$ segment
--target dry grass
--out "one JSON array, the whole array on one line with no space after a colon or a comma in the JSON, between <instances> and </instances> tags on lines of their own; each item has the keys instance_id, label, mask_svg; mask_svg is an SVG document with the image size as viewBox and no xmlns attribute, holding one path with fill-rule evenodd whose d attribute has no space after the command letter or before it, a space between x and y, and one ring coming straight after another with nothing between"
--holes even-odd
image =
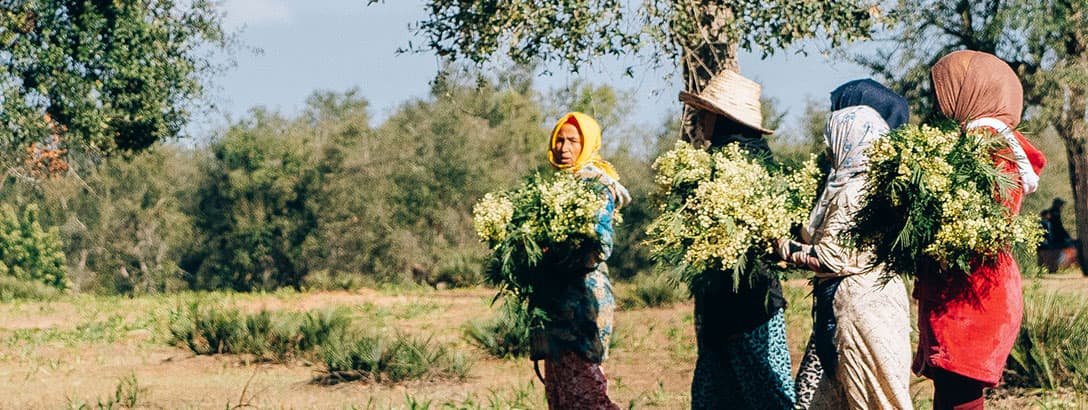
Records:
<instances>
[{"instance_id":1,"label":"dry grass","mask_svg":"<svg viewBox=\"0 0 1088 410\"><path fill-rule=\"evenodd\" d=\"M248 310L272 309L303 310L347 307L358 322L367 323L370 331L434 336L435 342L448 343L476 360L469 378L463 382L410 382L391 385L342 384L330 387L309 383L322 365L297 359L284 364L247 363L234 356L196 356L182 348L169 346L168 310L191 299L194 295L129 299L80 296L63 301L0 304L0 398L0 408L64 408L76 403L91 403L114 394L119 381L133 375L140 386L139 405L154 408L224 408L242 404L265 408L402 408L430 403L433 408L451 402L460 407L543 407L543 391L527 359L497 360L467 344L462 337L462 327L468 320L491 317L491 289L462 289L439 291L418 289L347 292L201 295ZM695 351L690 301L668 307L620 310L616 322L618 339L605 368L611 382L611 396L624 407L649 408L687 408ZM787 282L789 338L795 365L809 330L808 301L804 280ZM996 409L1071 408L1087 401L1074 395L1001 391L987 407ZM1044 279L1047 287L1054 280L1063 288L1080 286L1088 292L1088 279L1064 278ZM926 381L913 386L921 408L926 408L931 389ZM617 292L628 291L621 283Z\"/></svg>"}]
</instances>

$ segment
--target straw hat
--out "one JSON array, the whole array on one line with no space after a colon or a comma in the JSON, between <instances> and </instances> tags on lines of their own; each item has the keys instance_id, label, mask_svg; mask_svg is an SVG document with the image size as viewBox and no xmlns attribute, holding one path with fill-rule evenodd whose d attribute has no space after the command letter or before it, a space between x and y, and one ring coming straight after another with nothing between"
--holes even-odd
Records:
<instances>
[{"instance_id":1,"label":"straw hat","mask_svg":"<svg viewBox=\"0 0 1088 410\"><path fill-rule=\"evenodd\" d=\"M760 98L761 86L757 83L742 76L734 71L726 70L712 77L700 93L696 94L685 91L680 92L679 100L695 108L712 112L729 118L739 123L752 128L764 134L773 134L774 131L763 128Z\"/></svg>"}]
</instances>

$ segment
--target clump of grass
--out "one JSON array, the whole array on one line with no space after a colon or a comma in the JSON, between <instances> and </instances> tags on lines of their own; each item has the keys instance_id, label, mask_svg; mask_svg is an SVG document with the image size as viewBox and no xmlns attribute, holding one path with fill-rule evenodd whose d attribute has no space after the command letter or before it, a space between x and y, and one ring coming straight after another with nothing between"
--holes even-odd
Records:
<instances>
[{"instance_id":1,"label":"clump of grass","mask_svg":"<svg viewBox=\"0 0 1088 410\"><path fill-rule=\"evenodd\" d=\"M1009 385L1019 387L1051 389L1069 388L1080 391L1088 391L1088 341L1088 301L1078 295L1056 292L1045 292L1033 287L1025 293L1025 313L1019 337L1008 360L1005 380Z\"/></svg>"},{"instance_id":2,"label":"clump of grass","mask_svg":"<svg viewBox=\"0 0 1088 410\"><path fill-rule=\"evenodd\" d=\"M465 339L471 344L498 358L516 358L528 356L530 347L530 316L524 304L512 299L506 299L503 304L497 316L485 322L473 321L466 323L464 330Z\"/></svg>"},{"instance_id":3,"label":"clump of grass","mask_svg":"<svg viewBox=\"0 0 1088 410\"><path fill-rule=\"evenodd\" d=\"M276 312L264 310L256 313L245 314L234 308L205 304L199 301L194 301L184 308L171 312L169 326L173 342L188 348L198 355L219 354L251 354L262 360L282 362L292 358L310 354L329 339L345 332L351 323L349 313L343 309L303 312Z\"/></svg>"},{"instance_id":4,"label":"clump of grass","mask_svg":"<svg viewBox=\"0 0 1088 410\"><path fill-rule=\"evenodd\" d=\"M543 408L547 405L542 390L535 387L533 381L526 384L502 390L489 390L487 396L469 392L463 399L447 400L437 404L434 400L427 400L416 397L406 393L404 407L411 409L429 409L433 408L446 409L524 409Z\"/></svg>"},{"instance_id":5,"label":"clump of grass","mask_svg":"<svg viewBox=\"0 0 1088 410\"><path fill-rule=\"evenodd\" d=\"M57 288L49 286L39 282L23 280L10 276L0 275L0 302L8 302L16 300L30 300L47 301L54 300L62 293Z\"/></svg>"},{"instance_id":6,"label":"clump of grass","mask_svg":"<svg viewBox=\"0 0 1088 410\"><path fill-rule=\"evenodd\" d=\"M470 372L473 362L466 356L454 350L448 345L435 342L429 337L420 337L398 334L392 338L353 332L328 340L320 350L325 369L322 373L313 379L314 383L327 385L360 380L372 383L394 383L410 380L464 380Z\"/></svg>"},{"instance_id":7,"label":"clump of grass","mask_svg":"<svg viewBox=\"0 0 1088 410\"><path fill-rule=\"evenodd\" d=\"M667 276L662 274L638 275L632 283L633 287L628 287L629 290L619 297L619 306L624 309L631 309L661 307L665 307L682 302L688 298L688 292Z\"/></svg>"},{"instance_id":8,"label":"clump of grass","mask_svg":"<svg viewBox=\"0 0 1088 410\"><path fill-rule=\"evenodd\" d=\"M371 287L375 284L373 279L364 275L354 273L332 272L325 270L319 270L310 273L304 277L302 287L307 290L330 291L342 290L351 291L367 287Z\"/></svg>"},{"instance_id":9,"label":"clump of grass","mask_svg":"<svg viewBox=\"0 0 1088 410\"><path fill-rule=\"evenodd\" d=\"M134 373L120 379L112 396L104 399L98 399L93 406L87 403L75 401L69 399L67 405L68 409L77 409L81 410L88 409L109 410L116 409L133 409L140 405L141 399L147 392L147 388L141 387Z\"/></svg>"}]
</instances>

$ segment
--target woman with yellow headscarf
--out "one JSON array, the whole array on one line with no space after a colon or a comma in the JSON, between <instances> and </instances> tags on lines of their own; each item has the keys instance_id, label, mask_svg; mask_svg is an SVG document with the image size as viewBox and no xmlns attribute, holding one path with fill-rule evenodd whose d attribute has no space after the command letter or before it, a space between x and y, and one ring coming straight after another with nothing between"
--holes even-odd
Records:
<instances>
[{"instance_id":1,"label":"woman with yellow headscarf","mask_svg":"<svg viewBox=\"0 0 1088 410\"><path fill-rule=\"evenodd\" d=\"M613 236L612 216L615 210L631 201L628 192L619 182L619 177L612 165L600 157L601 131L599 124L587 114L573 112L565 115L558 121L552 131L547 156L553 167L572 172L589 181L600 184L602 195L607 197L606 205L601 211L596 229L602 245L599 251L571 259L582 261L574 266L560 268L563 272L556 272L547 292L529 301L531 307L543 309L549 318L541 334L535 334L533 346L532 358L546 360L544 381L549 409L619 409L607 395L607 380L601 365L607 356L612 329L615 303L605 261L611 255Z\"/></svg>"}]
</instances>

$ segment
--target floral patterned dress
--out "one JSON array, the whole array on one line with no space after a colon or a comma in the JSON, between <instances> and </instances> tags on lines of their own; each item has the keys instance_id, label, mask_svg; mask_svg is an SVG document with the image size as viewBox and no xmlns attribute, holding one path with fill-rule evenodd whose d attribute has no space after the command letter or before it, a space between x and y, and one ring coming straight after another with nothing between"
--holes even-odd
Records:
<instances>
[{"instance_id":1,"label":"floral patterned dress","mask_svg":"<svg viewBox=\"0 0 1088 410\"><path fill-rule=\"evenodd\" d=\"M598 255L589 255L587 266L573 268L571 272L556 272L557 276L566 279L547 301L536 301L549 317L544 329L548 356L545 360L545 386L549 407L553 409L618 409L607 396L607 381L601 364L607 357L613 326L615 302L605 260L611 255L613 240L613 214L617 205L616 196L612 188L619 183L609 179L592 166L586 166L578 174L588 180L601 181L602 194L607 197L606 205L601 211L596 231L601 240L602 246Z\"/></svg>"}]
</instances>

